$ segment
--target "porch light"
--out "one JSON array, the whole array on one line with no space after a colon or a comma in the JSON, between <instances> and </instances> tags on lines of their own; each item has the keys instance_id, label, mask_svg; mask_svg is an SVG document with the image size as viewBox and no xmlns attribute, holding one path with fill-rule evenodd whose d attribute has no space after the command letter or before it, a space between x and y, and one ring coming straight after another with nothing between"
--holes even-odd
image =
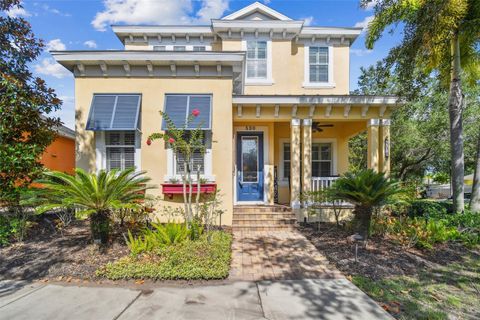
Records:
<instances>
[{"instance_id":1,"label":"porch light","mask_svg":"<svg viewBox=\"0 0 480 320\"><path fill-rule=\"evenodd\" d=\"M389 160L389 156L390 150L389 151L390 146L389 142L389 138L387 138L389 137L385 138L384 143L384 155L385 159Z\"/></svg>"}]
</instances>

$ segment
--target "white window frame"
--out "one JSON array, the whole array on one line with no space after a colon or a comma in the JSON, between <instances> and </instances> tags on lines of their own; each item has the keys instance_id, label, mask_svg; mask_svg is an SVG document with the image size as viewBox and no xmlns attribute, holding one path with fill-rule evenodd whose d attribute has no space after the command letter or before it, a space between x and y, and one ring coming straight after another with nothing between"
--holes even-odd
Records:
<instances>
[{"instance_id":1,"label":"white window frame","mask_svg":"<svg viewBox=\"0 0 480 320\"><path fill-rule=\"evenodd\" d=\"M315 144L331 144L332 151L331 164L331 171L330 176L334 176L338 175L337 170L337 139L327 139L315 138L317 139L312 139L312 147L314 143ZM313 155L312 158L311 156L313 163Z\"/></svg>"},{"instance_id":2,"label":"white window frame","mask_svg":"<svg viewBox=\"0 0 480 320\"><path fill-rule=\"evenodd\" d=\"M280 139L279 140L279 164L278 181L279 185L287 185L288 183L288 177L285 177L284 174L285 159L284 158L284 148L285 144L290 144L290 149L291 147L291 143L290 139L284 138Z\"/></svg>"},{"instance_id":3,"label":"white window frame","mask_svg":"<svg viewBox=\"0 0 480 320\"><path fill-rule=\"evenodd\" d=\"M183 175L176 173L176 156L172 148L166 148L167 158L167 173L164 177L164 181L168 182L172 180L176 180L181 181ZM215 176L213 175L212 166L213 161L212 152L212 146L211 141L205 144L211 147L205 149L204 158L204 173L200 175L201 178L213 182L215 181ZM209 130L204 132L209 132L209 137L206 138L211 140L212 135ZM193 177L194 180L197 177Z\"/></svg>"},{"instance_id":4,"label":"white window frame","mask_svg":"<svg viewBox=\"0 0 480 320\"><path fill-rule=\"evenodd\" d=\"M166 49L161 51L174 51L174 46L185 46L187 52L190 51L194 51L193 48L195 46L200 46L205 47L205 51L212 51L212 43L213 39L211 40L204 39L202 42L199 38L190 38L188 42L183 38L177 38L175 42L170 39L162 39L162 41L155 40L149 42L149 48L154 51L154 47L159 46L164 46ZM178 52L184 52L182 51L175 51Z\"/></svg>"},{"instance_id":5,"label":"white window frame","mask_svg":"<svg viewBox=\"0 0 480 320\"><path fill-rule=\"evenodd\" d=\"M334 80L334 73L333 75L334 70L333 65L334 67L334 54L333 45L320 42L314 42L316 43L305 44L304 51L304 80L303 87L306 88L316 89L321 88L333 88L336 86ZM328 47L328 82L310 82L310 47Z\"/></svg>"},{"instance_id":6,"label":"white window frame","mask_svg":"<svg viewBox=\"0 0 480 320\"><path fill-rule=\"evenodd\" d=\"M266 78L263 79L259 78L249 78L246 76L247 72L245 69L245 85L273 85L274 81L272 77L272 43L271 38L265 37L246 36L242 41L242 51L247 51L247 41L266 41L267 67L267 71Z\"/></svg>"},{"instance_id":7,"label":"white window frame","mask_svg":"<svg viewBox=\"0 0 480 320\"><path fill-rule=\"evenodd\" d=\"M97 174L100 170L107 170L107 152L106 137L106 133L111 131L94 131L95 140L96 162L96 170ZM135 133L135 144L134 146L135 150L134 161L135 167L135 171L137 172L141 171L141 138L142 134L137 130ZM117 147L126 147L121 145L116 146ZM115 130L118 131L126 131L124 130Z\"/></svg>"}]
</instances>

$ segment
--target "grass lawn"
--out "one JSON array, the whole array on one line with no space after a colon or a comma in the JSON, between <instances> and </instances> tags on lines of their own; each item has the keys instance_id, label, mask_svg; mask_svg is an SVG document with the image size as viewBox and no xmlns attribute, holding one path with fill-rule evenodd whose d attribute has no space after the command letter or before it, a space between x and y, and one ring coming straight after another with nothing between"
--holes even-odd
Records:
<instances>
[{"instance_id":1,"label":"grass lawn","mask_svg":"<svg viewBox=\"0 0 480 320\"><path fill-rule=\"evenodd\" d=\"M357 275L352 277L352 282L383 306L386 310L399 319L453 319L480 319L480 260L469 257L461 264L455 263L436 269L420 272L414 276L391 277L375 281L367 277Z\"/></svg>"},{"instance_id":2,"label":"grass lawn","mask_svg":"<svg viewBox=\"0 0 480 320\"><path fill-rule=\"evenodd\" d=\"M213 231L211 243L208 243L205 235L200 239L196 241L186 241L179 244L170 245L157 249L154 253L141 255L137 257L127 256L113 263L109 263L97 271L97 275L105 277L112 280L125 279L144 279L171 280L180 279L189 280L212 279L223 279L227 277L229 273L231 257L231 251L232 235L225 232L219 231Z\"/></svg>"}]
</instances>

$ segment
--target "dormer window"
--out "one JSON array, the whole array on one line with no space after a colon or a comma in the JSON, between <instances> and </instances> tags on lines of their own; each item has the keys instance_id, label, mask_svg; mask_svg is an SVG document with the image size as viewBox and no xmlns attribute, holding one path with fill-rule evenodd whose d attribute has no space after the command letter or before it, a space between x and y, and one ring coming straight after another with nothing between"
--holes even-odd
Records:
<instances>
[{"instance_id":1,"label":"dormer window","mask_svg":"<svg viewBox=\"0 0 480 320\"><path fill-rule=\"evenodd\" d=\"M332 46L318 45L305 46L305 73L304 88L331 88L335 87L333 79L333 53Z\"/></svg>"},{"instance_id":2,"label":"dormer window","mask_svg":"<svg viewBox=\"0 0 480 320\"><path fill-rule=\"evenodd\" d=\"M267 79L267 41L247 40L247 79Z\"/></svg>"}]
</instances>

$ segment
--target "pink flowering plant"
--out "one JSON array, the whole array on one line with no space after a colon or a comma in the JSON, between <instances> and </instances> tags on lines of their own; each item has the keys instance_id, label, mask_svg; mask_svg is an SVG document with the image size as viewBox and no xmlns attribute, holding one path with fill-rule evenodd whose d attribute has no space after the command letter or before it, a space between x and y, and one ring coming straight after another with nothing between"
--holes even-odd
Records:
<instances>
[{"instance_id":1,"label":"pink flowering plant","mask_svg":"<svg viewBox=\"0 0 480 320\"><path fill-rule=\"evenodd\" d=\"M184 169L181 173L181 178L183 186L183 194L185 218L189 228L199 214L200 186L200 180L201 166L194 167L193 158L194 153L200 152L202 155L205 153L204 134L200 127L201 123L196 127L192 128L191 124L200 114L199 109L193 109L183 127L178 128L168 115L160 110L160 113L165 121L167 128L166 133L154 133L149 136L146 142L150 146L152 142L159 139L164 140L168 147L172 148L176 156L178 162L180 158ZM193 184L194 177L197 184L196 202L195 207L192 205L193 191ZM187 191L187 184L189 187Z\"/></svg>"}]
</instances>

